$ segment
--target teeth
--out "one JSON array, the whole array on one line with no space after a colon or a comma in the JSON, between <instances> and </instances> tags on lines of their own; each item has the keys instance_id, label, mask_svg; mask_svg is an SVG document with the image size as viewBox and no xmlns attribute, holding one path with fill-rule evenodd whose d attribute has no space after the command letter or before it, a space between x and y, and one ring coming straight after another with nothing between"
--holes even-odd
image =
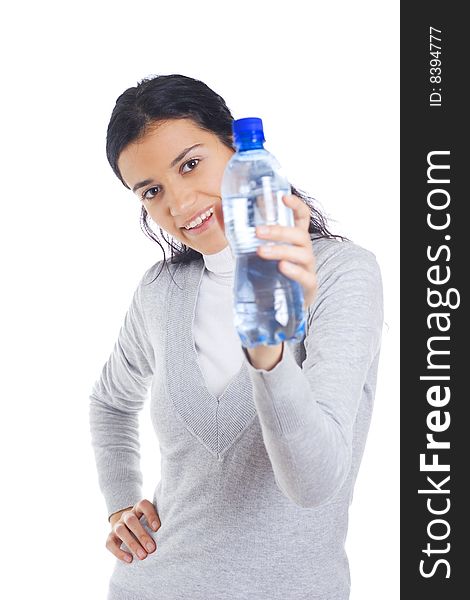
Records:
<instances>
[{"instance_id":1,"label":"teeth","mask_svg":"<svg viewBox=\"0 0 470 600\"><path fill-rule=\"evenodd\" d=\"M199 225L205 220L212 214L214 210L213 207L203 213L197 217L194 221L190 222L191 223L184 228L188 230L195 227Z\"/></svg>"}]
</instances>

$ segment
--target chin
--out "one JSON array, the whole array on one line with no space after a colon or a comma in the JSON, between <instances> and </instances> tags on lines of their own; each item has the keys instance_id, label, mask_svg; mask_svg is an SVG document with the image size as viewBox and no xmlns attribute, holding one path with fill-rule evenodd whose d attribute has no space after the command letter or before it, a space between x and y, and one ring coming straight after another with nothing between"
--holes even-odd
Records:
<instances>
[{"instance_id":1,"label":"chin","mask_svg":"<svg viewBox=\"0 0 470 600\"><path fill-rule=\"evenodd\" d=\"M210 240L206 240L206 243L198 245L197 247L191 246L194 249L202 254L214 254L219 252L225 248L228 244L227 238L223 235L219 236L214 236L214 239Z\"/></svg>"}]
</instances>

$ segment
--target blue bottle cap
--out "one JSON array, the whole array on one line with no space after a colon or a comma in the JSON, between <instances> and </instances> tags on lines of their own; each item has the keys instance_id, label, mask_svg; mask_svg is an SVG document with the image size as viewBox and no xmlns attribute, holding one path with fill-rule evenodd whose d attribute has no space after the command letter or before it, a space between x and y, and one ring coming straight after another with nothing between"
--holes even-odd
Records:
<instances>
[{"instance_id":1,"label":"blue bottle cap","mask_svg":"<svg viewBox=\"0 0 470 600\"><path fill-rule=\"evenodd\" d=\"M232 123L232 128L235 145L245 144L262 143L265 141L262 119L255 117L250 117L234 120Z\"/></svg>"}]
</instances>

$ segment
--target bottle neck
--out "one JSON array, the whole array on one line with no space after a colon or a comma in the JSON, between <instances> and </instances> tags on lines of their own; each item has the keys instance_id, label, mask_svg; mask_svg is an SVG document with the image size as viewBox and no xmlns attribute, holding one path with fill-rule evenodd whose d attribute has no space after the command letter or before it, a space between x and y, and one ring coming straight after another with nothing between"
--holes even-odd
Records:
<instances>
[{"instance_id":1,"label":"bottle neck","mask_svg":"<svg viewBox=\"0 0 470 600\"><path fill-rule=\"evenodd\" d=\"M242 152L250 150L260 149L264 149L263 140L254 140L248 139L246 140L240 140L236 142L235 146L237 152Z\"/></svg>"}]
</instances>

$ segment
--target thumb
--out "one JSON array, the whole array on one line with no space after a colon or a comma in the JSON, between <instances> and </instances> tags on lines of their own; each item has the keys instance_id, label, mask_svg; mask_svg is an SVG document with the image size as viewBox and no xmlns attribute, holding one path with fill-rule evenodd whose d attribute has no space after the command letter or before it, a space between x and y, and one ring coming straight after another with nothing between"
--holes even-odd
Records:
<instances>
[{"instance_id":1,"label":"thumb","mask_svg":"<svg viewBox=\"0 0 470 600\"><path fill-rule=\"evenodd\" d=\"M215 205L214 208L214 214L220 227L225 234L225 227L223 213L222 203L221 201Z\"/></svg>"}]
</instances>

